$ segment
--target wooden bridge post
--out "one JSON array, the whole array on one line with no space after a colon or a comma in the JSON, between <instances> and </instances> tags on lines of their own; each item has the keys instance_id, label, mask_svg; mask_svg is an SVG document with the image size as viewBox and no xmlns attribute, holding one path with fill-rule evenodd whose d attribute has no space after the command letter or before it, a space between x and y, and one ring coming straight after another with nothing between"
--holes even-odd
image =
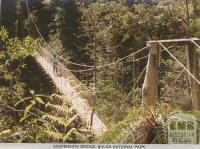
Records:
<instances>
[{"instance_id":1,"label":"wooden bridge post","mask_svg":"<svg viewBox=\"0 0 200 149\"><path fill-rule=\"evenodd\" d=\"M150 49L148 61L147 67L146 74L143 86L142 95L142 104L144 104L148 106L154 106L157 100L157 84L158 70L159 66L160 52L159 44L156 42L147 42L147 45Z\"/></svg>"},{"instance_id":2,"label":"wooden bridge post","mask_svg":"<svg viewBox=\"0 0 200 149\"><path fill-rule=\"evenodd\" d=\"M200 76L199 78L199 70L198 57L196 49L194 44L190 43L188 45L187 43L186 50L187 66L190 72L199 80ZM192 106L193 110L200 110L200 86L194 79L189 76L190 80L191 92L192 102Z\"/></svg>"}]
</instances>

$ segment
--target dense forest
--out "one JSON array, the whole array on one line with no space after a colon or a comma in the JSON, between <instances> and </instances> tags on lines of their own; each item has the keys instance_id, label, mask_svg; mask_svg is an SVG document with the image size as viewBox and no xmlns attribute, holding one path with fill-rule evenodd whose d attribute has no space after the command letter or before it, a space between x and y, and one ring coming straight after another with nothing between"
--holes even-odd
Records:
<instances>
[{"instance_id":1,"label":"dense forest","mask_svg":"<svg viewBox=\"0 0 200 149\"><path fill-rule=\"evenodd\" d=\"M2 0L2 5L12 6L8 9L2 6L2 15L0 33L0 142L23 143L45 143L54 142L77 143L130 143L163 144L167 143L167 118L174 113L188 113L200 119L200 112L192 109L192 101L190 83L188 73L178 64L174 61L166 51L161 51L160 67L158 73L158 101L154 107L142 106L142 90L149 53L148 49L142 50L146 45L147 41L156 40L195 38L200 38L200 2L196 0L120 0L116 1L108 0L93 1L81 0L28 0L29 10L27 14L24 8L23 2L11 0ZM88 125L80 118L79 114L69 102L70 98L61 94L54 83L37 64L33 56L38 50L40 46L55 50L58 55L62 55L63 59L67 60L62 62L73 74L82 84L84 88L83 96L89 97L88 101L95 112L97 112L108 128L108 130L100 136L96 137ZM186 58L184 50L185 46L178 44L171 46L170 50L176 58L186 66ZM134 52L139 52L134 56L123 58ZM91 66L95 66L95 69L89 70ZM198 58L200 50L197 48ZM13 4L5 4L9 2ZM12 8L13 11L8 11Z\"/></svg>"}]
</instances>

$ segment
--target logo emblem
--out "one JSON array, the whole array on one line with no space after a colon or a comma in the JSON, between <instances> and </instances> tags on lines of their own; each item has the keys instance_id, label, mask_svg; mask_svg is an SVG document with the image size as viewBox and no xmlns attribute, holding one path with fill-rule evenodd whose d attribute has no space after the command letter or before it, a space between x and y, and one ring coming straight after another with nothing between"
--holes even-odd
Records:
<instances>
[{"instance_id":1,"label":"logo emblem","mask_svg":"<svg viewBox=\"0 0 200 149\"><path fill-rule=\"evenodd\" d=\"M168 143L171 144L197 144L197 120L194 116L187 114L177 114L170 116L168 119Z\"/></svg>"}]
</instances>

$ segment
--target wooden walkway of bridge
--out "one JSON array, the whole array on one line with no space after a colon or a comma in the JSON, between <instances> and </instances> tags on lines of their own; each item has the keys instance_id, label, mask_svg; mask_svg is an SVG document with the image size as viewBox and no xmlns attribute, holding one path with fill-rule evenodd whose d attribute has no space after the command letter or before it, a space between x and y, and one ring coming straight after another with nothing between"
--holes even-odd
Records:
<instances>
[{"instance_id":1,"label":"wooden walkway of bridge","mask_svg":"<svg viewBox=\"0 0 200 149\"><path fill-rule=\"evenodd\" d=\"M91 122L91 118L93 109L92 108L89 104L87 99L83 98L77 91L76 88L77 86L81 86L80 82L77 79L70 71L64 71L60 70L59 72L61 73L60 75L56 75L53 70L53 66L51 62L47 60L54 58L52 57L54 56L49 53L43 48L43 49L39 51L42 51L42 54L40 53L39 52L34 55L34 57L36 61L49 76L52 80L56 87L59 91L62 94L66 96L70 99L71 103L71 104L80 116L83 121L89 126ZM93 120L91 128L96 136L98 136L100 135L107 130L107 128L105 124L95 111L93 115ZM73 81L73 84L69 82ZM45 54L45 56L42 55ZM48 57L49 59L46 58Z\"/></svg>"}]
</instances>

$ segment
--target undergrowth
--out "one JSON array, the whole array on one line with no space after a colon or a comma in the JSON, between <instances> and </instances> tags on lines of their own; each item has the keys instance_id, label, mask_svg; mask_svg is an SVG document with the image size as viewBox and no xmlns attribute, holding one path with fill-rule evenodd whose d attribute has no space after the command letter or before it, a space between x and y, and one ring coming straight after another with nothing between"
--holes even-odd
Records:
<instances>
[{"instance_id":1,"label":"undergrowth","mask_svg":"<svg viewBox=\"0 0 200 149\"><path fill-rule=\"evenodd\" d=\"M168 142L167 129L167 119L172 115L178 113L180 113L185 114L181 110L177 108L171 107L165 104L155 108L151 108L151 109L145 106L137 109L135 109L128 114L129 115L124 118L125 119L112 127L105 133L100 137L98 139L95 143L119 143L144 144L167 144ZM191 112L187 114L191 114L194 116L198 119L200 116L198 112ZM198 129L197 134L199 131Z\"/></svg>"}]
</instances>

